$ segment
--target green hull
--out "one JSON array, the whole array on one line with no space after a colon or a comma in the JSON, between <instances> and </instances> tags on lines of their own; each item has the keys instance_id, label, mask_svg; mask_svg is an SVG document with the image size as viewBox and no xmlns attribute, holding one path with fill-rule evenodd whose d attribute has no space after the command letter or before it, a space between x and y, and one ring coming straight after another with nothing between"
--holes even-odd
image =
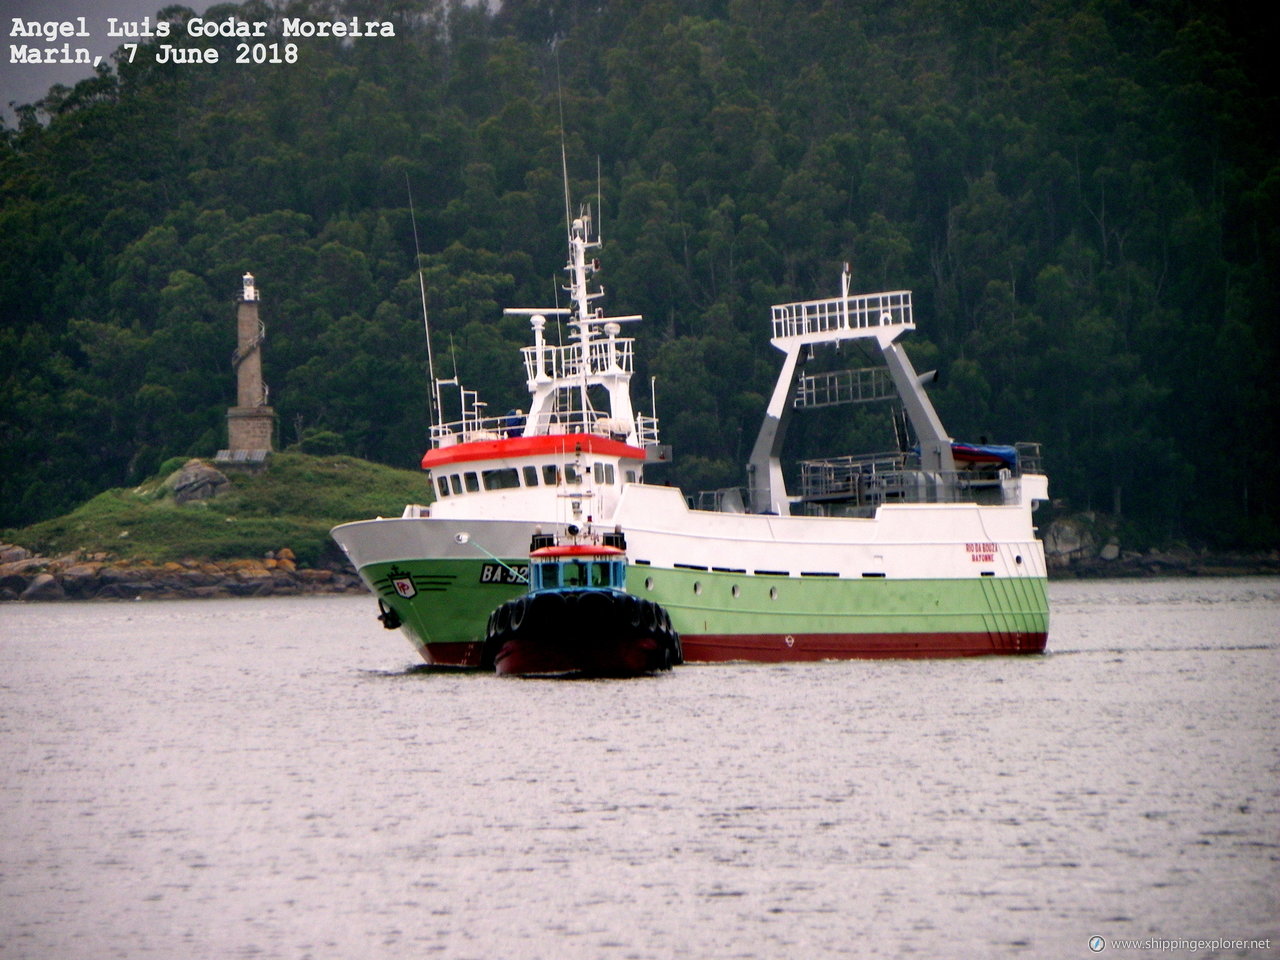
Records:
<instances>
[{"instance_id":1,"label":"green hull","mask_svg":"<svg viewBox=\"0 0 1280 960\"><path fill-rule=\"evenodd\" d=\"M775 661L875 657L934 657L1043 652L1048 626L1047 581L1043 577L890 580L882 578L775 577L729 573L632 567L629 573L628 589L663 604L682 638L686 661L753 660Z\"/></svg>"},{"instance_id":2,"label":"green hull","mask_svg":"<svg viewBox=\"0 0 1280 960\"><path fill-rule=\"evenodd\" d=\"M850 580L822 577L779 577L651 567L633 564L628 569L627 591L665 606L681 637L686 661L751 660L796 660L859 657L929 657L1042 652L1048 629L1047 583L1043 577L900 580L877 578ZM486 623L493 609L527 589L510 571L488 560L440 560L371 564L360 572L380 600L394 611L409 638L429 664L480 667ZM524 560L507 560L511 568L523 571Z\"/></svg>"},{"instance_id":3,"label":"green hull","mask_svg":"<svg viewBox=\"0 0 1280 960\"><path fill-rule=\"evenodd\" d=\"M361 570L361 575L382 603L394 611L403 631L428 663L451 666L474 667L480 665L488 615L499 605L526 592L526 585L497 564L478 560L448 560L440 559L371 564ZM509 568L523 572L528 561L508 561Z\"/></svg>"}]
</instances>

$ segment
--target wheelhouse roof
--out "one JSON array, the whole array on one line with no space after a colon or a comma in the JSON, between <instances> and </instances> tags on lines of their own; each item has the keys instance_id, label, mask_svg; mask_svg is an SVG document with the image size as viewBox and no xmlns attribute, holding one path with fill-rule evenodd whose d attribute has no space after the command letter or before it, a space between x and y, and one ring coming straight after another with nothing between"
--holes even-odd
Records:
<instances>
[{"instance_id":1,"label":"wheelhouse roof","mask_svg":"<svg viewBox=\"0 0 1280 960\"><path fill-rule=\"evenodd\" d=\"M451 464L520 458L552 454L564 454L578 451L629 460L644 461L646 452L641 448L594 434L582 433L505 438L460 443L450 446L431 449L422 457L421 468L426 470Z\"/></svg>"},{"instance_id":2,"label":"wheelhouse roof","mask_svg":"<svg viewBox=\"0 0 1280 960\"><path fill-rule=\"evenodd\" d=\"M624 556L624 551L617 547L592 544L569 544L544 547L535 550L530 553L531 559L555 559L571 557L600 557L612 559Z\"/></svg>"}]
</instances>

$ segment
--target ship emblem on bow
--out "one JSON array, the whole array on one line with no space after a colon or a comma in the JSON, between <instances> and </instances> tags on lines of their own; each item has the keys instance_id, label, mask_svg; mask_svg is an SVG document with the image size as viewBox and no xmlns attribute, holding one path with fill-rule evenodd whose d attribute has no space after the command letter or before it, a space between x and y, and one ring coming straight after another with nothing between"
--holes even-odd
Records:
<instances>
[{"instance_id":1,"label":"ship emblem on bow","mask_svg":"<svg viewBox=\"0 0 1280 960\"><path fill-rule=\"evenodd\" d=\"M404 599L411 599L416 595L417 591L411 575L393 568L389 574L389 581L397 594Z\"/></svg>"}]
</instances>

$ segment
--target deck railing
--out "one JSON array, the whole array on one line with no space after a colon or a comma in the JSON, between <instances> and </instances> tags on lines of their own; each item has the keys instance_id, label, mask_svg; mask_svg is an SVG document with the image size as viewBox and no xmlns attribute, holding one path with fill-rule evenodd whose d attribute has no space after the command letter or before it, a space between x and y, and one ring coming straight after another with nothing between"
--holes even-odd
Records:
<instances>
[{"instance_id":1,"label":"deck railing","mask_svg":"<svg viewBox=\"0 0 1280 960\"><path fill-rule=\"evenodd\" d=\"M797 408L814 408L891 399L898 396L892 378L886 366L836 371L802 376L797 378L793 406Z\"/></svg>"},{"instance_id":2,"label":"deck railing","mask_svg":"<svg viewBox=\"0 0 1280 960\"><path fill-rule=\"evenodd\" d=\"M835 504L870 508L890 503L1001 502L1005 481L1043 471L1039 443L1014 443L1019 458L1013 467L983 464L950 471L925 471L916 452L892 452L804 461L800 462L800 501L812 505Z\"/></svg>"},{"instance_id":3,"label":"deck railing","mask_svg":"<svg viewBox=\"0 0 1280 960\"><path fill-rule=\"evenodd\" d=\"M777 339L840 331L868 330L877 326L901 325L913 327L910 290L797 302L772 306L773 339Z\"/></svg>"},{"instance_id":4,"label":"deck railing","mask_svg":"<svg viewBox=\"0 0 1280 960\"><path fill-rule=\"evenodd\" d=\"M562 379L568 380L588 376L618 373L631 374L633 370L634 342L631 338L614 337L588 341L585 368L581 344L573 343L562 346L543 345L540 352L537 346L521 347L527 380ZM539 369L539 353L541 353L541 369Z\"/></svg>"},{"instance_id":5,"label":"deck railing","mask_svg":"<svg viewBox=\"0 0 1280 960\"><path fill-rule=\"evenodd\" d=\"M591 434L622 440L626 438L626 433L619 433L618 428L623 425L594 411L555 412L542 415L536 423L530 424L526 415L518 411L499 416L469 417L433 426L430 432L432 447L446 447L468 442L488 441L528 435ZM635 424L637 445L643 447L659 443L657 418L645 415L637 415Z\"/></svg>"}]
</instances>

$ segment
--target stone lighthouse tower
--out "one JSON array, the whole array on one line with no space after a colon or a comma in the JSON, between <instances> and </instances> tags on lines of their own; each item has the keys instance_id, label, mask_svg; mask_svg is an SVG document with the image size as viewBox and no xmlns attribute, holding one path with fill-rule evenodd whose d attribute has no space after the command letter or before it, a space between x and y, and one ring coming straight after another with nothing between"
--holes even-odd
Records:
<instances>
[{"instance_id":1,"label":"stone lighthouse tower","mask_svg":"<svg viewBox=\"0 0 1280 960\"><path fill-rule=\"evenodd\" d=\"M262 376L261 352L266 328L259 316L259 303L253 275L246 273L243 278L243 291L239 299L237 316L238 344L232 358L232 364L237 376L237 405L228 409L227 417L230 453L234 459L262 460L272 450L276 415L268 403L268 391Z\"/></svg>"}]
</instances>

